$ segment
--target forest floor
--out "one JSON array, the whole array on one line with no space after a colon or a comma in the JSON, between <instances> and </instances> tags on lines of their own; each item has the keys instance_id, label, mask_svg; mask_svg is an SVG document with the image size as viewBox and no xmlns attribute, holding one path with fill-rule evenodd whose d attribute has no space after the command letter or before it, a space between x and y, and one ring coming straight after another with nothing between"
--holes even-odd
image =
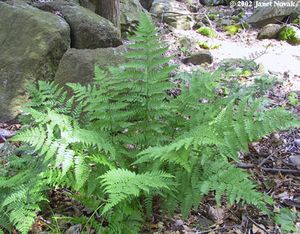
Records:
<instances>
[{"instance_id":1,"label":"forest floor","mask_svg":"<svg viewBox=\"0 0 300 234\"><path fill-rule=\"evenodd\" d=\"M170 47L170 54L175 55L173 62L179 65L179 69L189 71L200 67L189 64L187 65L181 62L186 55L178 46L178 38L188 37L195 41L208 42L215 45L220 45L219 48L210 50L214 59L212 64L204 66L207 70L213 70L221 64L224 59L252 59L263 67L263 71L259 70L247 77L240 77L241 82L247 82L257 76L267 73L271 76L275 76L280 81L267 93L275 106L283 106L296 114L300 114L300 105L299 101L300 93L300 47L292 46L285 42L274 40L257 40L258 29L245 29L234 36L230 36L218 30L218 26L212 21L213 25L218 33L217 37L212 39L201 35L193 30L188 31L172 29L168 30L165 25L159 23L163 41L166 40ZM300 208L300 129L293 129L289 131L281 132L264 137L261 141L249 145L250 154L240 155L240 161L237 166L241 167L250 172L262 192L266 192L274 198L276 202L272 210L276 211L283 206L294 209ZM189 218L185 221L179 212L171 218L160 214L159 210L154 214L153 218L145 227L145 233L196 233L200 234L229 233L241 234L246 233L261 234L282 233L272 221L253 207L238 205L229 207L225 205L217 208L213 195L204 198L202 205L198 208L193 210ZM57 214L62 210L72 213L80 212L80 208L64 195L63 190L57 190L52 193L52 207ZM34 234L42 231L47 221L41 213L33 229ZM0 123L0 130L17 131L21 125L14 123ZM226 12L227 16L231 16L230 8L213 8L217 12ZM0 149L4 145L0 137ZM294 91L293 99L288 95ZM74 232L68 233L76 233L76 227L72 227Z\"/></svg>"}]
</instances>

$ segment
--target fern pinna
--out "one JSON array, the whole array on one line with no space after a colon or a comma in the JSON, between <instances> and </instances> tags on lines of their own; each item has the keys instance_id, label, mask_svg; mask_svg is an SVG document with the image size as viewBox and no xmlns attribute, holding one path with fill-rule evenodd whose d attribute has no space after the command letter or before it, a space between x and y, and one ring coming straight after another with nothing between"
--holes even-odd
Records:
<instances>
[{"instance_id":1,"label":"fern pinna","mask_svg":"<svg viewBox=\"0 0 300 234\"><path fill-rule=\"evenodd\" d=\"M7 163L0 164L0 187L6 190L1 192L0 217L2 228L9 229L12 223L23 233L27 233L34 220L35 214L41 210L40 205L48 200L44 192L55 187L65 187L72 192L70 196L92 211L92 215L69 218L72 222L84 224L82 228L92 228L101 233L139 233L146 218L151 215L153 201L160 201L161 209L166 212L173 212L179 207L184 215L188 216L190 209L199 205L202 197L210 192L215 192L216 203L221 204L221 197L227 197L228 203L249 203L268 213L268 204L273 201L267 196L258 192L248 173L232 165L239 151L247 151L249 142L258 140L263 136L278 130L299 126L299 122L288 112L280 108L270 109L263 98L256 98L255 84L249 88L240 87L226 93L222 91L226 85L221 72L196 72L185 76L190 78L181 82L181 94L175 98L166 94L174 87L168 76L175 69L170 64L170 58L163 56L167 50L159 41L154 25L147 16L142 14L139 25L126 54L127 62L116 68L109 68L107 72L96 66L94 83L83 86L79 84L67 84L73 91L73 95L69 100L65 91L52 83L40 82L36 88L31 87L32 103L25 108L24 128L12 140L22 142L27 149L22 157L10 156ZM21 215L27 218L24 225Z\"/></svg>"}]
</instances>

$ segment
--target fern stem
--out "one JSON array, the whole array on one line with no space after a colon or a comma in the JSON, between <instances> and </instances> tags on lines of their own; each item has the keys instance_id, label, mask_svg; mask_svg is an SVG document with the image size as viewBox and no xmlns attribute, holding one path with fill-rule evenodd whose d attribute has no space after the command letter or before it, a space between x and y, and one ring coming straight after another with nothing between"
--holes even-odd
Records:
<instances>
[{"instance_id":1,"label":"fern stem","mask_svg":"<svg viewBox=\"0 0 300 234\"><path fill-rule=\"evenodd\" d=\"M81 231L83 231L87 226L91 220L95 215L100 208L104 205L104 203L100 205L96 208L96 209L88 219ZM90 229L89 232L87 233L90 233Z\"/></svg>"}]
</instances>

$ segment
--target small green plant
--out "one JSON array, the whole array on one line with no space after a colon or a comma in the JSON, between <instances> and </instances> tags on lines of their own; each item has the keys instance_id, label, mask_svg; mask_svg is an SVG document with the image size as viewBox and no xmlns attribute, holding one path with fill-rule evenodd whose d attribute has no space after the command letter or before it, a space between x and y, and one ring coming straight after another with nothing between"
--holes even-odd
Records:
<instances>
[{"instance_id":1,"label":"small green plant","mask_svg":"<svg viewBox=\"0 0 300 234\"><path fill-rule=\"evenodd\" d=\"M191 48L191 44L194 42L190 41L192 40L186 37L181 37L183 38L180 38L178 42L179 46L179 50L185 54L187 54L190 48Z\"/></svg>"},{"instance_id":2,"label":"small green plant","mask_svg":"<svg viewBox=\"0 0 300 234\"><path fill-rule=\"evenodd\" d=\"M212 38L215 38L217 35L216 31L213 29L209 27L202 27L196 30L196 31L202 35Z\"/></svg>"},{"instance_id":3,"label":"small green plant","mask_svg":"<svg viewBox=\"0 0 300 234\"><path fill-rule=\"evenodd\" d=\"M291 105L293 106L297 106L299 104L299 100L298 96L296 92L290 92L288 96L288 100Z\"/></svg>"},{"instance_id":4,"label":"small green plant","mask_svg":"<svg viewBox=\"0 0 300 234\"><path fill-rule=\"evenodd\" d=\"M300 230L299 227L298 228L296 224L297 220L299 222L300 217L300 213L298 212L293 211L287 208L282 208L279 213L275 215L275 219L276 223L280 225L281 229L284 233L299 233Z\"/></svg>"},{"instance_id":5,"label":"small green plant","mask_svg":"<svg viewBox=\"0 0 300 234\"><path fill-rule=\"evenodd\" d=\"M251 70L247 69L245 69L241 72L240 76L247 77L252 76L252 74L253 74Z\"/></svg>"},{"instance_id":6,"label":"small green plant","mask_svg":"<svg viewBox=\"0 0 300 234\"><path fill-rule=\"evenodd\" d=\"M220 48L221 44L209 45L211 44L207 42L203 42L199 41L197 43L201 48L206 49L216 49Z\"/></svg>"},{"instance_id":7,"label":"small green plant","mask_svg":"<svg viewBox=\"0 0 300 234\"><path fill-rule=\"evenodd\" d=\"M238 33L241 29L241 26L239 25L227 25L229 26L224 26L224 30L230 35L233 36Z\"/></svg>"},{"instance_id":8,"label":"small green plant","mask_svg":"<svg viewBox=\"0 0 300 234\"><path fill-rule=\"evenodd\" d=\"M237 16L240 18L243 18L245 16L245 12L244 11L240 12Z\"/></svg>"},{"instance_id":9,"label":"small green plant","mask_svg":"<svg viewBox=\"0 0 300 234\"><path fill-rule=\"evenodd\" d=\"M291 44L296 44L294 45L300 44L300 38L298 35L297 37L296 31L297 29L295 27L291 26L286 26L282 28L278 34L278 38L279 40L283 40L289 42Z\"/></svg>"},{"instance_id":10,"label":"small green plant","mask_svg":"<svg viewBox=\"0 0 300 234\"><path fill-rule=\"evenodd\" d=\"M216 20L217 16L216 18L216 14L210 13L209 15L208 13L208 18L213 21Z\"/></svg>"},{"instance_id":11,"label":"small green plant","mask_svg":"<svg viewBox=\"0 0 300 234\"><path fill-rule=\"evenodd\" d=\"M296 18L292 20L292 24L300 25L300 17Z\"/></svg>"},{"instance_id":12,"label":"small green plant","mask_svg":"<svg viewBox=\"0 0 300 234\"><path fill-rule=\"evenodd\" d=\"M295 36L296 33L294 29L290 27L286 26L283 28L282 28L278 35L278 37L280 40L284 40L287 41L292 40Z\"/></svg>"},{"instance_id":13,"label":"small green plant","mask_svg":"<svg viewBox=\"0 0 300 234\"><path fill-rule=\"evenodd\" d=\"M270 109L263 97L257 98L257 86L244 87L236 85L233 89L223 78L224 71L208 72L200 71L182 74L181 94L175 98L167 94L175 87L169 80L170 74L175 68L169 64L171 58L164 56L168 49L160 43L155 27L147 15L142 14L136 34L130 38L132 42L125 56L128 61L117 67L111 67L107 73L96 66L94 82L85 86L78 84L67 84L74 94L70 99L66 98L63 90L53 83L41 82L31 90L32 101L25 110L27 116L22 129L12 140L22 143L22 155L9 155L0 165L0 227L10 231L13 224L22 233L28 233L36 216L48 202L47 192L54 188L68 188L68 196L82 204L92 215L83 214L79 217L67 217L74 224L82 224L82 233L86 232L88 227L97 233L129 233L136 234L141 232L144 222L152 216L154 205L166 214L171 214L179 208L184 217L188 217L191 209L199 207L202 197L214 191L216 204L227 201L228 205L239 204L249 204L269 215L268 205L273 203L268 195L259 192L256 185L247 172L234 166L240 152L249 152L248 145L275 131L300 126L299 122L292 114L281 108ZM74 114L74 110L78 110L80 114ZM224 86L227 91L222 93Z\"/></svg>"}]
</instances>

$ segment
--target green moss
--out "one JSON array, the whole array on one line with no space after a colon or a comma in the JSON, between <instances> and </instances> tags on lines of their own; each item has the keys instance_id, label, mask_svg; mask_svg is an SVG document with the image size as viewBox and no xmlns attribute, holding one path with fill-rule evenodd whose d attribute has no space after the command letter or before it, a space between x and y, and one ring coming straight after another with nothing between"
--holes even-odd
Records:
<instances>
[{"instance_id":1,"label":"green moss","mask_svg":"<svg viewBox=\"0 0 300 234\"><path fill-rule=\"evenodd\" d=\"M278 35L278 39L287 41L290 40L295 37L296 32L295 31L293 28L286 26L282 28Z\"/></svg>"},{"instance_id":2,"label":"green moss","mask_svg":"<svg viewBox=\"0 0 300 234\"><path fill-rule=\"evenodd\" d=\"M208 13L208 18L211 20L216 20L216 15L212 13L210 13L209 15Z\"/></svg>"},{"instance_id":3,"label":"green moss","mask_svg":"<svg viewBox=\"0 0 300 234\"><path fill-rule=\"evenodd\" d=\"M241 28L248 29L250 28L250 24L249 24L246 22L242 22L240 25Z\"/></svg>"},{"instance_id":4,"label":"green moss","mask_svg":"<svg viewBox=\"0 0 300 234\"><path fill-rule=\"evenodd\" d=\"M240 25L227 25L229 26L225 26L224 29L228 34L232 36L236 34L240 31L241 27Z\"/></svg>"},{"instance_id":5,"label":"green moss","mask_svg":"<svg viewBox=\"0 0 300 234\"><path fill-rule=\"evenodd\" d=\"M282 28L278 34L278 38L279 40L283 40L289 42L291 44L296 44L296 45L300 44L300 37L299 39L296 35L296 31L295 27L290 26L286 26Z\"/></svg>"},{"instance_id":6,"label":"green moss","mask_svg":"<svg viewBox=\"0 0 300 234\"><path fill-rule=\"evenodd\" d=\"M241 72L240 76L247 77L253 76L251 75L253 74L252 71L250 69L245 69Z\"/></svg>"},{"instance_id":7,"label":"green moss","mask_svg":"<svg viewBox=\"0 0 300 234\"><path fill-rule=\"evenodd\" d=\"M235 15L236 16L232 16L231 18L232 22L239 22L240 20L240 18L239 17Z\"/></svg>"},{"instance_id":8,"label":"green moss","mask_svg":"<svg viewBox=\"0 0 300 234\"><path fill-rule=\"evenodd\" d=\"M196 30L196 31L202 35L212 38L216 37L217 35L216 31L213 29L209 27L202 27Z\"/></svg>"},{"instance_id":9,"label":"green moss","mask_svg":"<svg viewBox=\"0 0 300 234\"><path fill-rule=\"evenodd\" d=\"M297 106L299 103L299 101L297 93L293 92L291 92L290 94L289 92L288 98L289 104L293 106Z\"/></svg>"},{"instance_id":10,"label":"green moss","mask_svg":"<svg viewBox=\"0 0 300 234\"><path fill-rule=\"evenodd\" d=\"M240 12L238 15L239 18L243 18L245 14L244 12Z\"/></svg>"},{"instance_id":11,"label":"green moss","mask_svg":"<svg viewBox=\"0 0 300 234\"><path fill-rule=\"evenodd\" d=\"M292 23L295 24L300 25L300 18L296 18L292 20Z\"/></svg>"},{"instance_id":12,"label":"green moss","mask_svg":"<svg viewBox=\"0 0 300 234\"><path fill-rule=\"evenodd\" d=\"M217 49L222 45L220 44L210 45L209 43L205 42L198 41L197 43L201 48L206 49Z\"/></svg>"}]
</instances>

